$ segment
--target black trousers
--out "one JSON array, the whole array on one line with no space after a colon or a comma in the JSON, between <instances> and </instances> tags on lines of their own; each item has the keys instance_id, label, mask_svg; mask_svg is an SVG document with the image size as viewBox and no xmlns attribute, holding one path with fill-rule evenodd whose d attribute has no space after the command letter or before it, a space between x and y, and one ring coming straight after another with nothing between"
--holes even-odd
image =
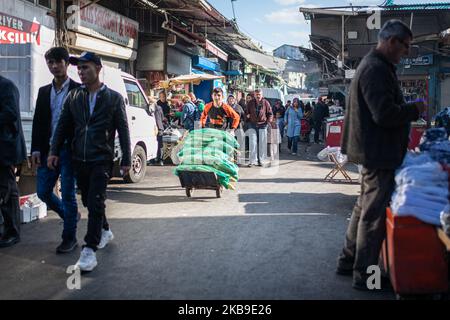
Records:
<instances>
[{"instance_id":1,"label":"black trousers","mask_svg":"<svg viewBox=\"0 0 450 320\"><path fill-rule=\"evenodd\" d=\"M391 170L371 169L363 168L362 175L361 192L354 207L347 231L343 250L338 259L338 267L346 269L353 269L353 273L354 281L365 281L367 278L367 268L372 265L378 265L381 247L386 235L386 208L389 204L393 192L395 187L395 171Z\"/></svg>"},{"instance_id":2,"label":"black trousers","mask_svg":"<svg viewBox=\"0 0 450 320\"><path fill-rule=\"evenodd\" d=\"M113 162L97 162L89 163L75 162L74 165L75 173L78 187L81 192L81 196L83 205L88 208L88 224L87 233L84 239L86 244L85 246L90 248L96 251L101 238L102 228L109 231L109 225L106 218L105 211L106 206L105 205L107 185L112 175Z\"/></svg>"},{"instance_id":3,"label":"black trousers","mask_svg":"<svg viewBox=\"0 0 450 320\"><path fill-rule=\"evenodd\" d=\"M157 137L157 141L158 145L156 161L163 161L162 156L163 158L163 136L162 134L158 134Z\"/></svg>"},{"instance_id":4,"label":"black trousers","mask_svg":"<svg viewBox=\"0 0 450 320\"><path fill-rule=\"evenodd\" d=\"M13 166L0 166L0 209L1 213L4 223L4 237L15 236L20 236L20 216L19 197L19 193L16 181L16 177Z\"/></svg>"},{"instance_id":5,"label":"black trousers","mask_svg":"<svg viewBox=\"0 0 450 320\"><path fill-rule=\"evenodd\" d=\"M314 121L314 132L315 130L314 136L314 140L317 144L319 142L320 136L321 133L323 129L323 125L322 121Z\"/></svg>"}]
</instances>

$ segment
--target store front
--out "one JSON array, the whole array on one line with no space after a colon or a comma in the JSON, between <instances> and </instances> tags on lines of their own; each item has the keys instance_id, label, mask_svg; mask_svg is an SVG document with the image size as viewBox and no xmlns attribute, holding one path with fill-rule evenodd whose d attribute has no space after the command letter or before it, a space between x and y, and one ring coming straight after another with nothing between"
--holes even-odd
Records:
<instances>
[{"instance_id":1,"label":"store front","mask_svg":"<svg viewBox=\"0 0 450 320\"><path fill-rule=\"evenodd\" d=\"M14 82L20 93L20 107L23 130L28 152L31 147L31 137L32 121L38 92L40 87L50 83L52 76L48 70L44 58L45 52L52 47L55 39L54 24L53 18L47 14L49 9L29 2L18 0L13 1L0 1L0 68L2 76L7 78Z\"/></svg>"},{"instance_id":2,"label":"store front","mask_svg":"<svg viewBox=\"0 0 450 320\"><path fill-rule=\"evenodd\" d=\"M437 63L432 53L427 55L423 55L416 58L411 58L403 59L400 64L397 71L400 86L401 88L406 102L413 102L417 100L423 100L428 107L423 116L425 120L430 121L433 116L438 112L439 104L437 97L436 86L437 88Z\"/></svg>"},{"instance_id":3,"label":"store front","mask_svg":"<svg viewBox=\"0 0 450 320\"><path fill-rule=\"evenodd\" d=\"M96 4L87 5L88 1L84 0L79 0L78 3L80 10L74 10L72 16L68 21L68 36L69 46L72 54L79 54L84 51L92 51L101 56L105 65L117 68L132 74L134 73L134 62L137 56L138 35L139 29L139 23L115 12Z\"/></svg>"}]
</instances>

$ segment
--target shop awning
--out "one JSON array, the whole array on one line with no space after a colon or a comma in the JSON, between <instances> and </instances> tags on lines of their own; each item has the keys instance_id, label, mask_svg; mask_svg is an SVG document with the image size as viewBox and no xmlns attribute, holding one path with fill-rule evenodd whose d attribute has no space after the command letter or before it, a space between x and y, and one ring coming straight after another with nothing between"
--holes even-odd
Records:
<instances>
[{"instance_id":1,"label":"shop awning","mask_svg":"<svg viewBox=\"0 0 450 320\"><path fill-rule=\"evenodd\" d=\"M268 55L255 51L251 50L235 45L234 47L242 57L250 63L256 65L260 66L269 71L276 72L281 72L284 70L287 60Z\"/></svg>"},{"instance_id":2,"label":"shop awning","mask_svg":"<svg viewBox=\"0 0 450 320\"><path fill-rule=\"evenodd\" d=\"M193 74L189 75L184 75L173 78L168 80L162 81L159 82L161 88L166 88L170 87L174 85L185 84L191 84L197 85L201 83L199 82L218 79L222 79L225 77L223 76L207 74Z\"/></svg>"}]
</instances>

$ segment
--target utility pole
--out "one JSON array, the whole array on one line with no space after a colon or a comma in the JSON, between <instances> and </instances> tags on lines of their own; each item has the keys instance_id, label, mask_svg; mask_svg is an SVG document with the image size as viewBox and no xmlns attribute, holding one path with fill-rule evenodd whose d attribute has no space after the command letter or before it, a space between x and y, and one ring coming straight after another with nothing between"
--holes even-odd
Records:
<instances>
[{"instance_id":1,"label":"utility pole","mask_svg":"<svg viewBox=\"0 0 450 320\"><path fill-rule=\"evenodd\" d=\"M236 0L230 0L231 2L233 13L233 20L236 25L237 25L236 15L235 10L234 2L238 1Z\"/></svg>"}]
</instances>

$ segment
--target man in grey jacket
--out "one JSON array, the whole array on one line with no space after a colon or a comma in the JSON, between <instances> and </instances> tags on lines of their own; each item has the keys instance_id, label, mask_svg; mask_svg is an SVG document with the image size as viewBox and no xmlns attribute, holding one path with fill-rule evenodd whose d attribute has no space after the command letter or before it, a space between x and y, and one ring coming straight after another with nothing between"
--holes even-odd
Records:
<instances>
[{"instance_id":1,"label":"man in grey jacket","mask_svg":"<svg viewBox=\"0 0 450 320\"><path fill-rule=\"evenodd\" d=\"M19 91L12 81L0 76L0 174L0 209L4 222L4 232L0 240L0 248L5 247L9 247L20 241L20 222L19 193L16 181L15 166L21 164L26 158L26 147L21 123L19 103Z\"/></svg>"},{"instance_id":2,"label":"man in grey jacket","mask_svg":"<svg viewBox=\"0 0 450 320\"><path fill-rule=\"evenodd\" d=\"M398 83L395 64L399 63L402 57L408 56L413 36L411 30L400 20L390 20L385 23L378 36L378 45L361 61L350 87L348 108L346 113L342 144L342 152L348 156L349 161L363 165L362 174L361 193L355 205L347 231L344 248L338 260L337 273L343 275L353 275L353 288L361 290L368 290L367 281L370 275L366 271L370 265L377 265L382 243L386 234L385 224L386 210L395 186L394 176L396 170L401 164L407 150L410 126L410 122L418 119L424 108L423 103L406 104ZM387 288L389 283L381 284Z\"/></svg>"}]
</instances>

